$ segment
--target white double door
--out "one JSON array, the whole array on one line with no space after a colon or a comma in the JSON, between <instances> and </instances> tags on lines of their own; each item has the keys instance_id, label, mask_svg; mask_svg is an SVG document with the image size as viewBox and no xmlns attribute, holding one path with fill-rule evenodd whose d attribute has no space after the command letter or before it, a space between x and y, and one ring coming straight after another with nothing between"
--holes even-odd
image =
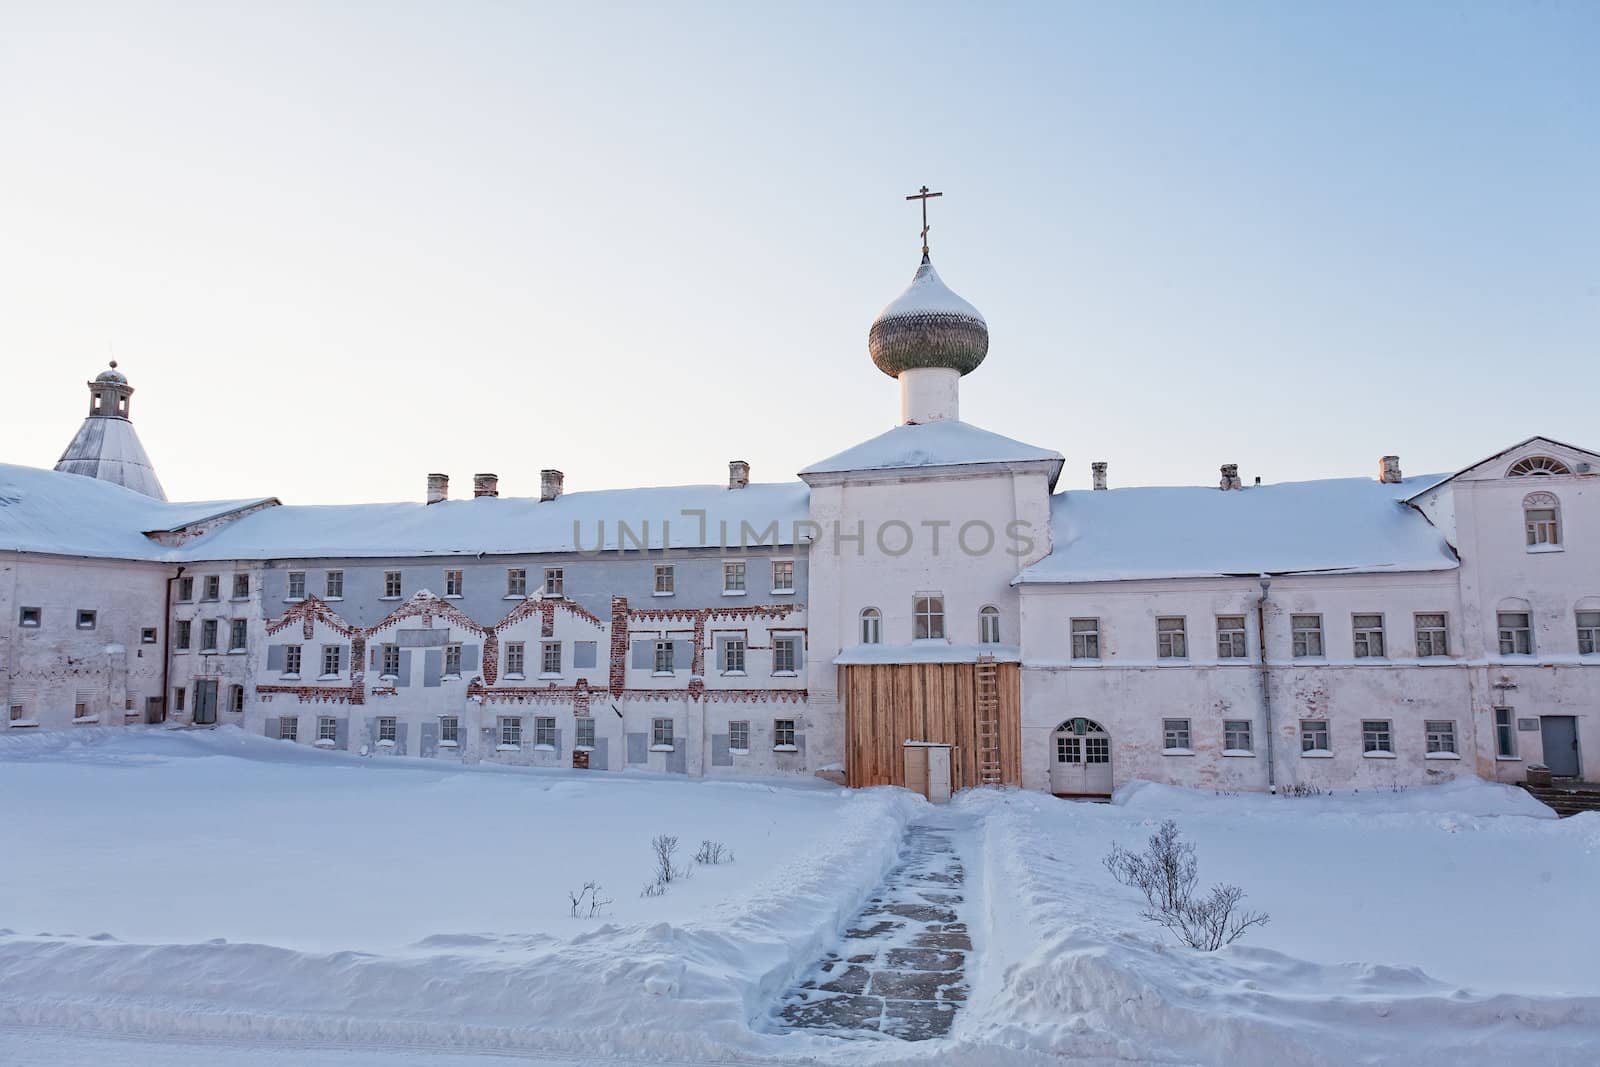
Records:
<instances>
[{"instance_id":1,"label":"white double door","mask_svg":"<svg viewBox=\"0 0 1600 1067\"><path fill-rule=\"evenodd\" d=\"M1063 725L1053 734L1051 746L1050 781L1051 793L1067 795L1109 795L1112 791L1112 767L1109 735L1095 722L1071 720Z\"/></svg>"}]
</instances>

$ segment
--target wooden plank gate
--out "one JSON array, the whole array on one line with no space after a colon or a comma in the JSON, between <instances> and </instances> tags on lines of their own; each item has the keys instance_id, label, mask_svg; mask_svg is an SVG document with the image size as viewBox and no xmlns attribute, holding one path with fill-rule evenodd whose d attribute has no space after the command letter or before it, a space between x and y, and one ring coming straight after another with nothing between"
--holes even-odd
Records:
<instances>
[{"instance_id":1,"label":"wooden plank gate","mask_svg":"<svg viewBox=\"0 0 1600 1067\"><path fill-rule=\"evenodd\" d=\"M1016 663L997 663L985 656L986 662L848 665L842 668L840 692L845 706L846 782L853 787L891 784L905 787L904 742L910 740L951 745L951 788L957 790L984 784L1020 785L1020 669Z\"/></svg>"}]
</instances>

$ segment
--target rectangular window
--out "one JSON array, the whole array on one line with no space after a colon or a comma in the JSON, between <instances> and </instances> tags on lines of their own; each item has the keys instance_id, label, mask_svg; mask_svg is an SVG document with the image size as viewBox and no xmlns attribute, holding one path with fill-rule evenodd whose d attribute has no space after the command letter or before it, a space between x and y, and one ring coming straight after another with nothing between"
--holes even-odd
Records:
<instances>
[{"instance_id":1,"label":"rectangular window","mask_svg":"<svg viewBox=\"0 0 1600 1067\"><path fill-rule=\"evenodd\" d=\"M544 569L544 596L552 598L564 597L564 569L557 567Z\"/></svg>"},{"instance_id":2,"label":"rectangular window","mask_svg":"<svg viewBox=\"0 0 1600 1067\"><path fill-rule=\"evenodd\" d=\"M723 565L724 577L724 587L723 591L725 595L743 594L746 590L746 578L747 564L742 561L725 561Z\"/></svg>"},{"instance_id":3,"label":"rectangular window","mask_svg":"<svg viewBox=\"0 0 1600 1067\"><path fill-rule=\"evenodd\" d=\"M26 705L22 703L14 702L9 705L9 715L11 723L20 722L27 720Z\"/></svg>"},{"instance_id":4,"label":"rectangular window","mask_svg":"<svg viewBox=\"0 0 1600 1067\"><path fill-rule=\"evenodd\" d=\"M521 749L521 722L519 717L500 717L499 722L499 745L503 748Z\"/></svg>"},{"instance_id":5,"label":"rectangular window","mask_svg":"<svg viewBox=\"0 0 1600 1067\"><path fill-rule=\"evenodd\" d=\"M156 644L158 640L158 632L156 628L151 627L141 629L141 644Z\"/></svg>"},{"instance_id":6,"label":"rectangular window","mask_svg":"<svg viewBox=\"0 0 1600 1067\"><path fill-rule=\"evenodd\" d=\"M654 569L654 595L663 596L673 595L675 591L675 571L673 565L657 565Z\"/></svg>"},{"instance_id":7,"label":"rectangular window","mask_svg":"<svg viewBox=\"0 0 1600 1067\"><path fill-rule=\"evenodd\" d=\"M207 601L216 601L220 599L220 575L206 575L203 579L203 599Z\"/></svg>"},{"instance_id":8,"label":"rectangular window","mask_svg":"<svg viewBox=\"0 0 1600 1067\"><path fill-rule=\"evenodd\" d=\"M1525 509L1526 542L1528 546L1555 545L1560 544L1560 537L1557 516L1555 509L1539 508Z\"/></svg>"},{"instance_id":9,"label":"rectangular window","mask_svg":"<svg viewBox=\"0 0 1600 1067\"><path fill-rule=\"evenodd\" d=\"M527 586L527 573L525 568L511 568L506 571L507 579L507 597L525 597Z\"/></svg>"},{"instance_id":10,"label":"rectangular window","mask_svg":"<svg viewBox=\"0 0 1600 1067\"><path fill-rule=\"evenodd\" d=\"M1242 658L1247 657L1247 646L1244 616L1218 616L1216 620L1218 647L1218 655L1219 659Z\"/></svg>"},{"instance_id":11,"label":"rectangular window","mask_svg":"<svg viewBox=\"0 0 1600 1067\"><path fill-rule=\"evenodd\" d=\"M556 721L554 717L535 717L535 747L544 747L554 749L557 743L556 732Z\"/></svg>"},{"instance_id":12,"label":"rectangular window","mask_svg":"<svg viewBox=\"0 0 1600 1067\"><path fill-rule=\"evenodd\" d=\"M239 652L246 651L247 644L248 621L243 619L232 619L230 623L230 629L229 650Z\"/></svg>"},{"instance_id":13,"label":"rectangular window","mask_svg":"<svg viewBox=\"0 0 1600 1067\"><path fill-rule=\"evenodd\" d=\"M39 628L42 623L42 609L35 607L22 607L19 612L19 626L26 628Z\"/></svg>"},{"instance_id":14,"label":"rectangular window","mask_svg":"<svg viewBox=\"0 0 1600 1067\"><path fill-rule=\"evenodd\" d=\"M302 650L300 645L287 645L284 649L284 661L283 674L299 677L301 670L301 662Z\"/></svg>"},{"instance_id":15,"label":"rectangular window","mask_svg":"<svg viewBox=\"0 0 1600 1067\"><path fill-rule=\"evenodd\" d=\"M654 718L652 722L652 747L659 747L672 748L674 744L673 720L669 718Z\"/></svg>"},{"instance_id":16,"label":"rectangular window","mask_svg":"<svg viewBox=\"0 0 1600 1067\"><path fill-rule=\"evenodd\" d=\"M185 602L194 600L194 581L193 577L181 577L178 581L178 594L177 599Z\"/></svg>"},{"instance_id":17,"label":"rectangular window","mask_svg":"<svg viewBox=\"0 0 1600 1067\"><path fill-rule=\"evenodd\" d=\"M186 688L178 687L173 689L173 702L174 710L178 712L183 712L186 708Z\"/></svg>"},{"instance_id":18,"label":"rectangular window","mask_svg":"<svg viewBox=\"0 0 1600 1067\"><path fill-rule=\"evenodd\" d=\"M175 646L179 651L186 651L190 649L192 636L192 623L187 620L180 620L176 623Z\"/></svg>"},{"instance_id":19,"label":"rectangular window","mask_svg":"<svg viewBox=\"0 0 1600 1067\"><path fill-rule=\"evenodd\" d=\"M237 685L230 686L229 694L230 710L235 713L243 713L245 704L245 691L243 686Z\"/></svg>"},{"instance_id":20,"label":"rectangular window","mask_svg":"<svg viewBox=\"0 0 1600 1067\"><path fill-rule=\"evenodd\" d=\"M729 725L729 746L731 751L743 753L748 752L750 747L749 736L749 729L750 725L748 721L731 721Z\"/></svg>"},{"instance_id":21,"label":"rectangular window","mask_svg":"<svg viewBox=\"0 0 1600 1067\"><path fill-rule=\"evenodd\" d=\"M1446 617L1443 613L1419 613L1414 616L1416 633L1417 653L1418 657L1448 656L1448 645Z\"/></svg>"},{"instance_id":22,"label":"rectangular window","mask_svg":"<svg viewBox=\"0 0 1600 1067\"><path fill-rule=\"evenodd\" d=\"M1502 655L1531 655L1533 651L1530 613L1522 612L1499 612L1498 616L1499 650Z\"/></svg>"},{"instance_id":23,"label":"rectangular window","mask_svg":"<svg viewBox=\"0 0 1600 1067\"><path fill-rule=\"evenodd\" d=\"M785 593L794 591L794 561L780 560L773 560L772 565L772 593Z\"/></svg>"},{"instance_id":24,"label":"rectangular window","mask_svg":"<svg viewBox=\"0 0 1600 1067\"><path fill-rule=\"evenodd\" d=\"M206 652L217 652L219 626L217 619L202 620L201 637L201 651Z\"/></svg>"},{"instance_id":25,"label":"rectangular window","mask_svg":"<svg viewBox=\"0 0 1600 1067\"><path fill-rule=\"evenodd\" d=\"M795 719L775 719L774 724L774 747L781 749L791 749L796 747L795 732Z\"/></svg>"},{"instance_id":26,"label":"rectangular window","mask_svg":"<svg viewBox=\"0 0 1600 1067\"><path fill-rule=\"evenodd\" d=\"M595 745L595 723L593 718L588 716L578 716L575 720L575 747L581 749L593 749Z\"/></svg>"},{"instance_id":27,"label":"rectangular window","mask_svg":"<svg viewBox=\"0 0 1600 1067\"><path fill-rule=\"evenodd\" d=\"M775 674L792 674L796 672L797 668L799 637L790 635L775 637L773 649L773 669Z\"/></svg>"},{"instance_id":28,"label":"rectangular window","mask_svg":"<svg viewBox=\"0 0 1600 1067\"><path fill-rule=\"evenodd\" d=\"M464 583L463 572L459 570L445 570L444 575L445 597L459 597L463 595Z\"/></svg>"},{"instance_id":29,"label":"rectangular window","mask_svg":"<svg viewBox=\"0 0 1600 1067\"><path fill-rule=\"evenodd\" d=\"M344 572L340 570L330 570L325 573L325 598L331 600L342 599L344 591Z\"/></svg>"},{"instance_id":30,"label":"rectangular window","mask_svg":"<svg viewBox=\"0 0 1600 1067\"><path fill-rule=\"evenodd\" d=\"M384 575L384 599L401 599L403 592L402 571L386 571Z\"/></svg>"},{"instance_id":31,"label":"rectangular window","mask_svg":"<svg viewBox=\"0 0 1600 1067\"><path fill-rule=\"evenodd\" d=\"M1300 720L1300 736L1302 752L1318 752L1331 751L1328 720Z\"/></svg>"},{"instance_id":32,"label":"rectangular window","mask_svg":"<svg viewBox=\"0 0 1600 1067\"><path fill-rule=\"evenodd\" d=\"M725 673L737 673L741 674L745 672L745 663L746 643L743 638L730 638L725 641L723 648L723 669Z\"/></svg>"},{"instance_id":33,"label":"rectangular window","mask_svg":"<svg viewBox=\"0 0 1600 1067\"><path fill-rule=\"evenodd\" d=\"M1313 614L1291 615L1292 643L1292 653L1295 658L1321 657L1325 655L1322 624L1322 616Z\"/></svg>"},{"instance_id":34,"label":"rectangular window","mask_svg":"<svg viewBox=\"0 0 1600 1067\"><path fill-rule=\"evenodd\" d=\"M509 642L505 647L505 673L510 676L523 676L525 672L525 642Z\"/></svg>"},{"instance_id":35,"label":"rectangular window","mask_svg":"<svg viewBox=\"0 0 1600 1067\"><path fill-rule=\"evenodd\" d=\"M378 735L377 740L381 743L395 744L397 737L397 718L390 716L378 717Z\"/></svg>"},{"instance_id":36,"label":"rectangular window","mask_svg":"<svg viewBox=\"0 0 1600 1067\"><path fill-rule=\"evenodd\" d=\"M1224 725L1224 748L1226 752L1253 752L1252 725L1249 720L1225 720Z\"/></svg>"},{"instance_id":37,"label":"rectangular window","mask_svg":"<svg viewBox=\"0 0 1600 1067\"><path fill-rule=\"evenodd\" d=\"M332 716L320 716L318 720L318 732L317 741L322 742L335 742L337 738L337 719Z\"/></svg>"},{"instance_id":38,"label":"rectangular window","mask_svg":"<svg viewBox=\"0 0 1600 1067\"><path fill-rule=\"evenodd\" d=\"M1494 716L1497 756L1507 759L1517 759L1516 732L1513 709L1508 707L1495 707Z\"/></svg>"},{"instance_id":39,"label":"rectangular window","mask_svg":"<svg viewBox=\"0 0 1600 1067\"><path fill-rule=\"evenodd\" d=\"M336 645L324 645L322 649L322 676L337 676L340 672L342 661L342 646Z\"/></svg>"},{"instance_id":40,"label":"rectangular window","mask_svg":"<svg viewBox=\"0 0 1600 1067\"><path fill-rule=\"evenodd\" d=\"M1457 754L1455 721L1425 721L1426 752L1432 754Z\"/></svg>"},{"instance_id":41,"label":"rectangular window","mask_svg":"<svg viewBox=\"0 0 1600 1067\"><path fill-rule=\"evenodd\" d=\"M544 641L542 648L542 674L548 676L562 674L562 645L560 641Z\"/></svg>"},{"instance_id":42,"label":"rectangular window","mask_svg":"<svg viewBox=\"0 0 1600 1067\"><path fill-rule=\"evenodd\" d=\"M674 669L674 655L673 642L669 640L655 641L654 656L654 674L671 674Z\"/></svg>"},{"instance_id":43,"label":"rectangular window","mask_svg":"<svg viewBox=\"0 0 1600 1067\"><path fill-rule=\"evenodd\" d=\"M304 571L288 571L286 577L286 600L303 600L306 595L306 575Z\"/></svg>"},{"instance_id":44,"label":"rectangular window","mask_svg":"<svg viewBox=\"0 0 1600 1067\"><path fill-rule=\"evenodd\" d=\"M76 615L76 628L80 630L95 630L97 621L97 614L94 610L79 609Z\"/></svg>"},{"instance_id":45,"label":"rectangular window","mask_svg":"<svg viewBox=\"0 0 1600 1067\"><path fill-rule=\"evenodd\" d=\"M1363 720L1362 725L1363 753L1393 753L1391 723L1385 720Z\"/></svg>"},{"instance_id":46,"label":"rectangular window","mask_svg":"<svg viewBox=\"0 0 1600 1067\"><path fill-rule=\"evenodd\" d=\"M440 716L439 723L439 740L441 744L454 746L459 744L459 717L454 715Z\"/></svg>"},{"instance_id":47,"label":"rectangular window","mask_svg":"<svg viewBox=\"0 0 1600 1067\"><path fill-rule=\"evenodd\" d=\"M397 678L400 672L400 650L397 644L383 644L381 650L381 676L389 678Z\"/></svg>"},{"instance_id":48,"label":"rectangular window","mask_svg":"<svg viewBox=\"0 0 1600 1067\"><path fill-rule=\"evenodd\" d=\"M75 701L74 720L85 720L93 718L92 706L95 702L96 694L93 690L77 690L75 694Z\"/></svg>"},{"instance_id":49,"label":"rectangular window","mask_svg":"<svg viewBox=\"0 0 1600 1067\"><path fill-rule=\"evenodd\" d=\"M918 640L933 639L943 639L945 635L945 626L944 601L941 593L919 593L914 598L914 626L913 637Z\"/></svg>"},{"instance_id":50,"label":"rectangular window","mask_svg":"<svg viewBox=\"0 0 1600 1067\"><path fill-rule=\"evenodd\" d=\"M1576 613L1578 650L1581 655L1600 654L1600 611L1580 611Z\"/></svg>"},{"instance_id":51,"label":"rectangular window","mask_svg":"<svg viewBox=\"0 0 1600 1067\"><path fill-rule=\"evenodd\" d=\"M298 717L283 717L279 719L278 740L297 741L298 735Z\"/></svg>"},{"instance_id":52,"label":"rectangular window","mask_svg":"<svg viewBox=\"0 0 1600 1067\"><path fill-rule=\"evenodd\" d=\"M1354 654L1356 658L1381 658L1385 656L1383 617L1381 614L1357 614L1352 616L1353 624Z\"/></svg>"},{"instance_id":53,"label":"rectangular window","mask_svg":"<svg viewBox=\"0 0 1600 1067\"><path fill-rule=\"evenodd\" d=\"M233 588L232 595L233 599L247 599L250 595L250 580L248 574L235 574L233 578Z\"/></svg>"},{"instance_id":54,"label":"rectangular window","mask_svg":"<svg viewBox=\"0 0 1600 1067\"><path fill-rule=\"evenodd\" d=\"M458 644L445 645L444 664L443 674L453 676L461 675L462 646Z\"/></svg>"},{"instance_id":55,"label":"rectangular window","mask_svg":"<svg viewBox=\"0 0 1600 1067\"><path fill-rule=\"evenodd\" d=\"M1163 719L1163 739L1164 749L1168 751L1192 751L1190 724L1190 719Z\"/></svg>"},{"instance_id":56,"label":"rectangular window","mask_svg":"<svg viewBox=\"0 0 1600 1067\"><path fill-rule=\"evenodd\" d=\"M1158 659L1187 658L1185 622L1184 617L1161 617L1157 619L1158 637Z\"/></svg>"}]
</instances>

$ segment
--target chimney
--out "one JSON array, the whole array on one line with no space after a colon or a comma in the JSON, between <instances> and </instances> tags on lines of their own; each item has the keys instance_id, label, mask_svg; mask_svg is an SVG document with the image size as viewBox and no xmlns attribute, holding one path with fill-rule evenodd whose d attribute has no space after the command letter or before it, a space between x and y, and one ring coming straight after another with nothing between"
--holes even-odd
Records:
<instances>
[{"instance_id":1,"label":"chimney","mask_svg":"<svg viewBox=\"0 0 1600 1067\"><path fill-rule=\"evenodd\" d=\"M1104 461L1096 461L1091 464L1093 490L1107 490L1107 475L1108 463Z\"/></svg>"},{"instance_id":2,"label":"chimney","mask_svg":"<svg viewBox=\"0 0 1600 1067\"><path fill-rule=\"evenodd\" d=\"M1219 488L1224 491L1242 489L1242 482L1238 474L1238 464L1222 464L1220 469L1221 475Z\"/></svg>"},{"instance_id":3,"label":"chimney","mask_svg":"<svg viewBox=\"0 0 1600 1067\"><path fill-rule=\"evenodd\" d=\"M749 485L750 465L747 461L739 460L729 461L729 476L728 489L741 489Z\"/></svg>"},{"instance_id":4,"label":"chimney","mask_svg":"<svg viewBox=\"0 0 1600 1067\"><path fill-rule=\"evenodd\" d=\"M448 488L449 478L447 474L437 473L430 473L427 477L427 486L426 503L430 505L435 503L444 501L448 499Z\"/></svg>"},{"instance_id":5,"label":"chimney","mask_svg":"<svg viewBox=\"0 0 1600 1067\"><path fill-rule=\"evenodd\" d=\"M564 477L562 471L551 469L543 469L541 473L541 491L540 498L541 502L553 501L562 494Z\"/></svg>"},{"instance_id":6,"label":"chimney","mask_svg":"<svg viewBox=\"0 0 1600 1067\"><path fill-rule=\"evenodd\" d=\"M1402 480L1399 457L1394 455L1382 456L1380 462L1380 482L1388 484L1399 484Z\"/></svg>"},{"instance_id":7,"label":"chimney","mask_svg":"<svg viewBox=\"0 0 1600 1067\"><path fill-rule=\"evenodd\" d=\"M498 478L496 474L490 473L479 473L474 475L474 483L473 492L474 498L498 496Z\"/></svg>"}]
</instances>

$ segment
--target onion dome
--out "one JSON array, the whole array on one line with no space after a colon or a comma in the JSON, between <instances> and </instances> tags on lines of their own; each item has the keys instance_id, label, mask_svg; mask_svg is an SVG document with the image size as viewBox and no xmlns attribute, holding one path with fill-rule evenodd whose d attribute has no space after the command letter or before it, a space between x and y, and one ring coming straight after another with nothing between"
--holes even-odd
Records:
<instances>
[{"instance_id":1,"label":"onion dome","mask_svg":"<svg viewBox=\"0 0 1600 1067\"><path fill-rule=\"evenodd\" d=\"M950 368L964 375L976 369L986 356L989 341L986 322L974 306L953 292L941 281L926 253L909 287L882 310L869 331L869 351L876 366L893 378L907 370L921 368Z\"/></svg>"}]
</instances>

